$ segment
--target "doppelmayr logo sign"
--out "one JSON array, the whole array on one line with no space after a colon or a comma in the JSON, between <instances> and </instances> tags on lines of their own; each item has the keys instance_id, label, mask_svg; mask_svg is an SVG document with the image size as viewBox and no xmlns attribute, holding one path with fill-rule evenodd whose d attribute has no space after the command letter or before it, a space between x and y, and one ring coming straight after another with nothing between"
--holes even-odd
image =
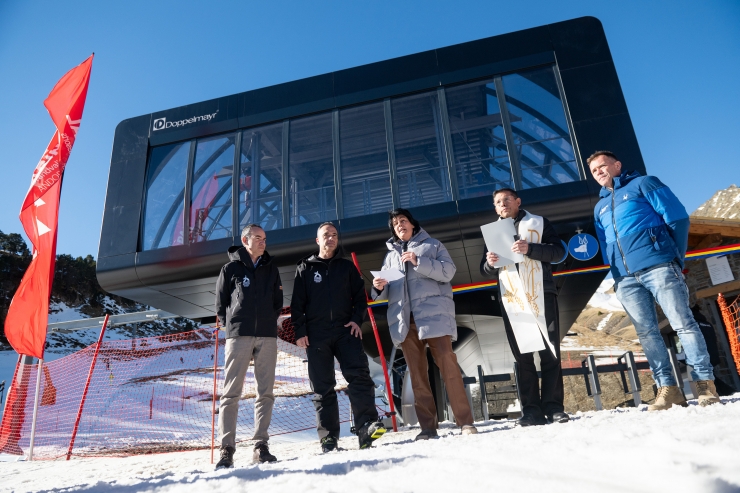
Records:
<instances>
[{"instance_id":1,"label":"doppelmayr logo sign","mask_svg":"<svg viewBox=\"0 0 740 493\"><path fill-rule=\"evenodd\" d=\"M166 117L155 119L153 123L153 130L155 131L165 129L177 128L198 122L207 122L212 120L218 114L218 109L215 113L198 116L193 116L193 117L177 121L167 121Z\"/></svg>"}]
</instances>

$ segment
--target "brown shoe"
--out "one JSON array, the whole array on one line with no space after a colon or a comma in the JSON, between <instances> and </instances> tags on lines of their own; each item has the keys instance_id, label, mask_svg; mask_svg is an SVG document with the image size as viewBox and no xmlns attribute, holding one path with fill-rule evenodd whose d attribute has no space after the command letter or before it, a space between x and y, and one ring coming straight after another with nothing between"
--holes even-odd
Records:
<instances>
[{"instance_id":1,"label":"brown shoe","mask_svg":"<svg viewBox=\"0 0 740 493\"><path fill-rule=\"evenodd\" d=\"M696 385L698 393L698 404L701 406L706 406L718 403L720 402L720 400L715 387L714 381L710 380L701 380L696 382Z\"/></svg>"},{"instance_id":2,"label":"brown shoe","mask_svg":"<svg viewBox=\"0 0 740 493\"><path fill-rule=\"evenodd\" d=\"M654 404L648 405L648 411L656 411L668 409L675 405L678 405L686 408L688 405L682 392L677 386L664 386L659 388Z\"/></svg>"}]
</instances>

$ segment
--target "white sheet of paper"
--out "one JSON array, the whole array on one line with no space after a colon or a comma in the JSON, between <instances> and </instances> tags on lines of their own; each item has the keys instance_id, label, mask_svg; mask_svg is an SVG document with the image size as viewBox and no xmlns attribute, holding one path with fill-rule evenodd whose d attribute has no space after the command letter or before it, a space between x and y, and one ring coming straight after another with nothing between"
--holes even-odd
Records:
<instances>
[{"instance_id":1,"label":"white sheet of paper","mask_svg":"<svg viewBox=\"0 0 740 493\"><path fill-rule=\"evenodd\" d=\"M705 260L710 276L712 284L715 285L733 281L734 280L734 276L729 264L727 257L723 256L718 257L710 257Z\"/></svg>"},{"instance_id":2,"label":"white sheet of paper","mask_svg":"<svg viewBox=\"0 0 740 493\"><path fill-rule=\"evenodd\" d=\"M518 233L514 224L514 220L510 218L506 218L481 226L481 229L486 246L489 252L496 253L499 257L499 261L494 264L495 267L501 267L516 263L522 262L525 257L521 254L515 253L511 251L511 247L515 241L515 237Z\"/></svg>"},{"instance_id":3,"label":"white sheet of paper","mask_svg":"<svg viewBox=\"0 0 740 493\"><path fill-rule=\"evenodd\" d=\"M374 278L380 278L390 282L400 279L404 278L404 274L398 269L387 269L389 270L375 271L370 271Z\"/></svg>"}]
</instances>

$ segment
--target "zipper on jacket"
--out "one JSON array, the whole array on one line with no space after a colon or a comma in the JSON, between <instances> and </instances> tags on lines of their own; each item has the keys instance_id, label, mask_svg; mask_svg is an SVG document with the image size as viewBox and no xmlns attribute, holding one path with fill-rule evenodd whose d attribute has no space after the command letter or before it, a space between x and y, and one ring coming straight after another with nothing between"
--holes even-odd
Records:
<instances>
[{"instance_id":1,"label":"zipper on jacket","mask_svg":"<svg viewBox=\"0 0 740 493\"><path fill-rule=\"evenodd\" d=\"M326 273L327 289L329 294L330 300L329 302L330 306L330 319L331 329L333 329L333 305L331 299L330 274L330 265L334 258L333 258L326 263L327 269ZM335 255L336 257L336 250Z\"/></svg>"},{"instance_id":2,"label":"zipper on jacket","mask_svg":"<svg viewBox=\"0 0 740 493\"><path fill-rule=\"evenodd\" d=\"M254 328L254 332L255 338L257 335L257 331L258 319L256 311L256 299L254 303L255 305L255 315L254 317L255 321ZM255 284L254 288L252 290L253 293L256 293L256 280L257 276L256 269L260 267L262 265L258 265L258 266L254 268L255 279L253 284Z\"/></svg>"},{"instance_id":3,"label":"zipper on jacket","mask_svg":"<svg viewBox=\"0 0 740 493\"><path fill-rule=\"evenodd\" d=\"M625 256L620 243L618 234L617 230L615 214L615 190L613 187L612 192L612 221L617 245L620 252L621 258L622 256L623 263L628 274L631 274L627 264Z\"/></svg>"}]
</instances>

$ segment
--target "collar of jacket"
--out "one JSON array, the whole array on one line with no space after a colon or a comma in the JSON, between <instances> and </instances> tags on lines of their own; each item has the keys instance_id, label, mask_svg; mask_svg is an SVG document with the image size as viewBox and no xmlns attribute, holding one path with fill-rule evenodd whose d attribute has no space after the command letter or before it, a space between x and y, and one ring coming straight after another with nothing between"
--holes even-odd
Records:
<instances>
[{"instance_id":1,"label":"collar of jacket","mask_svg":"<svg viewBox=\"0 0 740 493\"><path fill-rule=\"evenodd\" d=\"M411 238L408 242L408 248L415 246L430 238L427 232L422 228L420 228L418 233ZM393 250L397 248L402 248L402 244L401 240L394 241L394 237L391 237L386 243L388 250Z\"/></svg>"},{"instance_id":2,"label":"collar of jacket","mask_svg":"<svg viewBox=\"0 0 740 493\"><path fill-rule=\"evenodd\" d=\"M613 190L617 190L625 186L634 179L639 177L642 175L637 171L631 171L625 170L618 176L613 178ZM607 197L612 193L611 190L606 187L602 187L600 191L600 197Z\"/></svg>"},{"instance_id":3,"label":"collar of jacket","mask_svg":"<svg viewBox=\"0 0 740 493\"><path fill-rule=\"evenodd\" d=\"M254 265L249 254L244 246L233 246L228 249L228 256L231 261L237 261L243 263L248 269L254 269ZM272 259L268 252L265 250L261 257L260 261L258 265L266 265L270 263Z\"/></svg>"},{"instance_id":4,"label":"collar of jacket","mask_svg":"<svg viewBox=\"0 0 740 493\"><path fill-rule=\"evenodd\" d=\"M322 262L326 259L319 258L319 251L317 251L303 258L298 262L299 264L307 262ZM344 253L342 247L338 246L333 257L329 261L330 263L337 259L344 258Z\"/></svg>"}]
</instances>

